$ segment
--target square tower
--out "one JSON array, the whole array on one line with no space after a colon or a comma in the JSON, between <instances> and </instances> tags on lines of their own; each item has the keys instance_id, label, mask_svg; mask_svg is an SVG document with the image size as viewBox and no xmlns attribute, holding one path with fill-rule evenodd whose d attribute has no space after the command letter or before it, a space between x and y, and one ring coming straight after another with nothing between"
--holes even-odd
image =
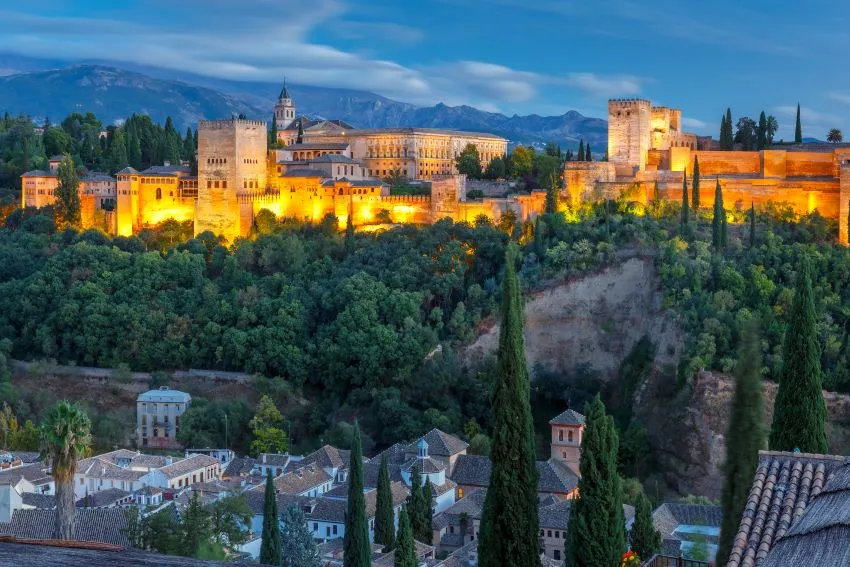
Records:
<instances>
[{"instance_id":1,"label":"square tower","mask_svg":"<svg viewBox=\"0 0 850 567\"><path fill-rule=\"evenodd\" d=\"M580 476L579 466L581 457L581 444L585 423L585 417L571 408L549 421L552 434L550 448L551 452L550 458L564 463L578 476Z\"/></svg>"},{"instance_id":2,"label":"square tower","mask_svg":"<svg viewBox=\"0 0 850 567\"><path fill-rule=\"evenodd\" d=\"M240 221L239 192L267 188L267 154L268 144L266 123L261 121L232 119L213 121L200 121L198 132L198 198L195 216L195 235L208 230L218 235L222 235L231 242L237 237L247 235L250 228Z\"/></svg>"},{"instance_id":3,"label":"square tower","mask_svg":"<svg viewBox=\"0 0 850 567\"><path fill-rule=\"evenodd\" d=\"M626 165L642 171L646 165L647 153L651 147L651 101L640 99L616 99L609 100L608 133L608 151L609 161L617 165Z\"/></svg>"}]
</instances>

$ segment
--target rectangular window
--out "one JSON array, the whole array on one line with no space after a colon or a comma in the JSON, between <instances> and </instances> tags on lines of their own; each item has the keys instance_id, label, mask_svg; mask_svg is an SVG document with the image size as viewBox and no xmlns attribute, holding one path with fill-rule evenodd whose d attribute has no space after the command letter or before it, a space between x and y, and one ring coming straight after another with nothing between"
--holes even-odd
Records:
<instances>
[{"instance_id":1,"label":"rectangular window","mask_svg":"<svg viewBox=\"0 0 850 567\"><path fill-rule=\"evenodd\" d=\"M314 522L313 525L313 530L314 532L318 532L318 523Z\"/></svg>"},{"instance_id":2,"label":"rectangular window","mask_svg":"<svg viewBox=\"0 0 850 567\"><path fill-rule=\"evenodd\" d=\"M332 528L332 531L334 535L337 535L338 533L338 527L335 523Z\"/></svg>"},{"instance_id":3,"label":"rectangular window","mask_svg":"<svg viewBox=\"0 0 850 567\"><path fill-rule=\"evenodd\" d=\"M328 526L326 526L326 537L329 537L331 534L330 527Z\"/></svg>"},{"instance_id":4,"label":"rectangular window","mask_svg":"<svg viewBox=\"0 0 850 567\"><path fill-rule=\"evenodd\" d=\"M556 560L560 560L561 558L561 552L558 548L553 551L554 557L552 557Z\"/></svg>"},{"instance_id":5,"label":"rectangular window","mask_svg":"<svg viewBox=\"0 0 850 567\"><path fill-rule=\"evenodd\" d=\"M547 535L547 537L552 537L552 531L550 530L548 530Z\"/></svg>"}]
</instances>

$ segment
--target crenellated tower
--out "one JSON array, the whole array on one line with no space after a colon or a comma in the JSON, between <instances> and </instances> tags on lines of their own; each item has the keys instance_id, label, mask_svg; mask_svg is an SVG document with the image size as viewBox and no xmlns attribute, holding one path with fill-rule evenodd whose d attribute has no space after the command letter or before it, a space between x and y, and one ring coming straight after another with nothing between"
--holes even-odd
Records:
<instances>
[{"instance_id":1,"label":"crenellated tower","mask_svg":"<svg viewBox=\"0 0 850 567\"><path fill-rule=\"evenodd\" d=\"M639 99L614 99L609 101L608 131L608 151L609 161L617 165L627 166L644 170L646 165L647 153L651 147L651 104L649 100Z\"/></svg>"},{"instance_id":2,"label":"crenellated tower","mask_svg":"<svg viewBox=\"0 0 850 567\"><path fill-rule=\"evenodd\" d=\"M294 121L296 117L296 109L285 82L280 93L278 102L275 106L274 111L278 130L284 130L290 126Z\"/></svg>"}]
</instances>

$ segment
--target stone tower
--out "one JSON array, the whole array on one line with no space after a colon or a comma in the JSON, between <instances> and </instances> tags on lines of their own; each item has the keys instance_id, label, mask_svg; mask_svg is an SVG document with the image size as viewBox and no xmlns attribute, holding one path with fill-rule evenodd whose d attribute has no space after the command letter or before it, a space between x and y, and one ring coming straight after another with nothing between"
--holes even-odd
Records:
<instances>
[{"instance_id":1,"label":"stone tower","mask_svg":"<svg viewBox=\"0 0 850 567\"><path fill-rule=\"evenodd\" d=\"M581 455L581 442L585 425L585 420L583 415L573 410L569 409L549 421L552 436L550 446L551 452L551 458L565 463L575 474L580 476L579 466Z\"/></svg>"},{"instance_id":2,"label":"stone tower","mask_svg":"<svg viewBox=\"0 0 850 567\"><path fill-rule=\"evenodd\" d=\"M131 236L139 229L139 173L131 167L127 167L116 173L117 184L116 206L115 210L116 218L116 236Z\"/></svg>"},{"instance_id":3,"label":"stone tower","mask_svg":"<svg viewBox=\"0 0 850 567\"><path fill-rule=\"evenodd\" d=\"M198 197L195 216L195 235L208 230L218 235L222 235L231 243L236 237L247 236L251 224L240 217L239 194L265 189L267 184L267 127L264 121L229 119L231 120L200 121L198 132Z\"/></svg>"},{"instance_id":4,"label":"stone tower","mask_svg":"<svg viewBox=\"0 0 850 567\"><path fill-rule=\"evenodd\" d=\"M640 99L616 99L609 100L608 133L608 151L609 161L618 166L627 166L644 170L646 165L647 153L651 147L651 101Z\"/></svg>"},{"instance_id":5,"label":"stone tower","mask_svg":"<svg viewBox=\"0 0 850 567\"><path fill-rule=\"evenodd\" d=\"M285 130L293 123L296 117L296 109L285 82L280 93L278 102L275 106L274 111L278 130Z\"/></svg>"}]
</instances>

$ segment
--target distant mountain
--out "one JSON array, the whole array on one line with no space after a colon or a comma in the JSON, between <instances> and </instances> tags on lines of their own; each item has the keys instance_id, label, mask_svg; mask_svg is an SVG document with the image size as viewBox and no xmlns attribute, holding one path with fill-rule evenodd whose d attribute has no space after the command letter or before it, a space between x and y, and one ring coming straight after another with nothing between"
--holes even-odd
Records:
<instances>
[{"instance_id":1,"label":"distant mountain","mask_svg":"<svg viewBox=\"0 0 850 567\"><path fill-rule=\"evenodd\" d=\"M231 81L136 65L131 70L98 63L69 66L60 60L42 60L0 53L0 75L10 72L18 73L0 77L0 111L29 114L37 118L48 116L55 122L70 113L92 111L107 125L135 113L145 113L161 123L170 114L181 129L202 119L222 118L241 113L251 118L269 120L281 86L269 83ZM407 126L456 129L491 133L506 137L514 143L541 145L553 140L567 147L575 147L580 139L590 142L599 151L605 147L607 134L607 122L601 119L585 117L573 110L561 116L543 117L536 115L511 117L466 106L451 107L443 104L423 108L365 91L298 85L287 85L299 111L313 117L341 119L357 127L370 128Z\"/></svg>"}]
</instances>

